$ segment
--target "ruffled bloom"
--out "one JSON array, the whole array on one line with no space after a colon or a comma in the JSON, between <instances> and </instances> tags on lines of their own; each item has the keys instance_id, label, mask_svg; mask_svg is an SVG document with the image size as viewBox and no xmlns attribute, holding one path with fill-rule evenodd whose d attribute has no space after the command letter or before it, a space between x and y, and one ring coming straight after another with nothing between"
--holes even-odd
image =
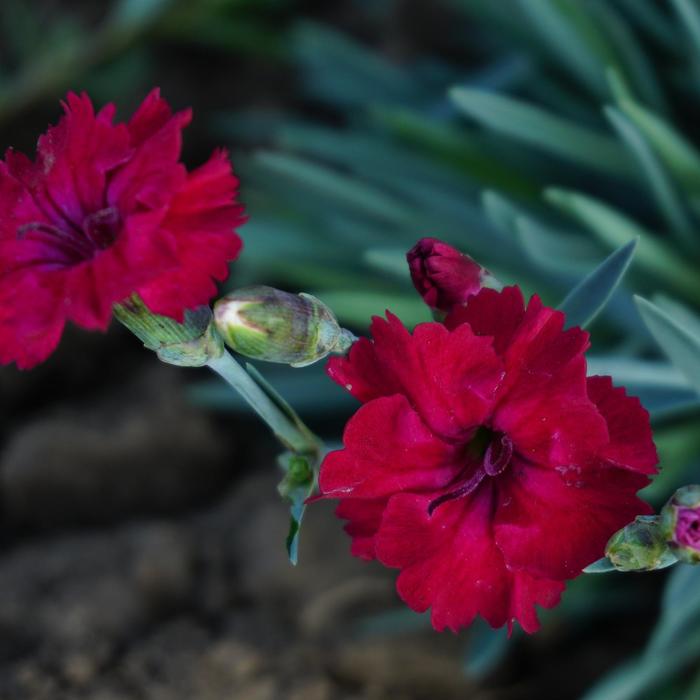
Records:
<instances>
[{"instance_id":1,"label":"ruffled bloom","mask_svg":"<svg viewBox=\"0 0 700 700\"><path fill-rule=\"evenodd\" d=\"M614 532L650 508L635 496L656 470L657 458L646 410L606 376L587 377L584 353L589 344L587 333L576 327L565 331L563 313L544 306L536 295L526 305L517 286L498 291L483 289L446 318L445 323L423 323L410 333L394 315L372 320L371 339L358 340L347 357L330 359L328 374L364 404L346 425L343 449L328 454L320 470L321 496L340 499L337 515L346 520L354 555L400 569L397 592L412 609L422 612L430 608L434 628L456 630L469 624L478 613L495 628L516 621L530 634L539 628L535 605L550 608L558 603L566 582L603 555L606 542Z\"/></svg>"},{"instance_id":2,"label":"ruffled bloom","mask_svg":"<svg viewBox=\"0 0 700 700\"><path fill-rule=\"evenodd\" d=\"M174 113L154 89L128 123L114 123L115 106L110 104L96 113L87 95L68 94L63 118L39 139L35 161L11 149L0 163L0 363L16 362L23 369L45 360L57 346L67 320L88 329L107 329L113 305L137 293L151 311L181 321L185 310L206 303L216 292L215 280L225 279L229 262L237 257L242 244L234 229L244 221L242 207L234 201L238 184L225 151L216 151L204 165L188 173L180 159L182 129L190 122L190 110Z\"/></svg>"},{"instance_id":3,"label":"ruffled bloom","mask_svg":"<svg viewBox=\"0 0 700 700\"><path fill-rule=\"evenodd\" d=\"M414 286L425 302L430 308L446 312L450 311L455 307L462 304L479 291L490 276L488 271L467 255L462 253L453 247L435 238L422 238L407 254L407 261Z\"/></svg>"}]
</instances>

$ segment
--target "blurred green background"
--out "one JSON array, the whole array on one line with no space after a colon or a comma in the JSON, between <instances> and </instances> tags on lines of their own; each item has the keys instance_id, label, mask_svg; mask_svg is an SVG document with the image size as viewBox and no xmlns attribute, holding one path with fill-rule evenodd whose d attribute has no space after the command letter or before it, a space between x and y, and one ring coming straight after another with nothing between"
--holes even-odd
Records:
<instances>
[{"instance_id":1,"label":"blurred green background","mask_svg":"<svg viewBox=\"0 0 700 700\"><path fill-rule=\"evenodd\" d=\"M125 118L155 84L176 108L192 106L196 117L185 138L185 161L196 166L218 144L230 148L250 219L242 231L246 251L233 268L228 288L256 282L317 294L357 333L364 332L371 315L389 308L410 325L429 318L412 288L404 261L404 253L420 236L439 236L478 259L505 283L516 283L556 305L612 252L637 237L636 252L626 276L592 326L591 373L608 373L640 398L651 412L663 470L646 495L658 508L679 485L700 480L700 132L700 4L694 0L336 0L126 0L92 3L75 0L4 0L0 5L0 144L31 151L38 134L57 117L65 90L87 90L98 104L114 100ZM533 639L506 640L478 625L445 650L461 679L441 686L439 661L409 649L431 669L408 688L365 658L352 679L322 662L318 683L303 691L311 698L391 697L566 698L700 698L700 574L678 567L676 571L643 575L584 577L572 585L562 607L545 616L545 631ZM69 338L57 357L31 376L4 369L0 381L6 415L2 429L7 557L59 530L73 533L164 513L175 519L244 486L242 473L274 468L266 448L250 447L236 453L235 480L228 465L195 500L138 501L102 520L86 510L83 519L66 516L82 498L61 484L61 463L47 483L40 469L36 480L58 490L57 517L41 518L23 466L41 457L16 461L16 443L50 413L89 412L96 385L104 395L154 361L117 330L104 339ZM140 679L108 696L114 667L99 665L83 686L36 658L49 653L42 645L16 643L0 659L0 684L10 697L45 697L17 680L27 658L45 674L49 697L180 697L185 681L160 696ZM334 442L354 404L316 369L264 368L265 375L317 430ZM210 422L215 435L247 433L244 407L224 387L198 373L173 391ZM379 640L380 654L394 654L405 634L424 635L425 619L397 610L337 617L334 636ZM187 698L259 697L235 683L224 690L187 689ZM269 660L262 675L277 680L270 698L294 696L280 679L296 672ZM297 637L275 615L264 622L293 645ZM135 481L130 490L169 489L166 469L155 483ZM160 396L171 375L163 374L148 386ZM301 569L314 546L312 536L302 544ZM640 317L633 293L653 302ZM282 550L282 532L260 546ZM240 610L228 600L224 608L235 620ZM89 470L91 457L81 453L77 461Z\"/></svg>"}]
</instances>

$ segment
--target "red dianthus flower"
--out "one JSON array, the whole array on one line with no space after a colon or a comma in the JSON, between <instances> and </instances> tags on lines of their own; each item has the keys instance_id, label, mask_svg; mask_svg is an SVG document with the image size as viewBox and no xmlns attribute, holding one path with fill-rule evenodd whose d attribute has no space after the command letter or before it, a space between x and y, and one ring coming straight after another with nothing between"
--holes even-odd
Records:
<instances>
[{"instance_id":1,"label":"red dianthus flower","mask_svg":"<svg viewBox=\"0 0 700 700\"><path fill-rule=\"evenodd\" d=\"M234 201L238 184L225 152L217 150L206 164L189 173L180 161L181 133L192 117L189 110L175 114L154 89L128 123L114 123L115 106L110 103L96 114L87 95L68 94L64 117L38 140L36 161L10 149L0 163L0 363L15 362L24 369L43 361L55 349L67 320L89 329L106 329L113 305L137 293L152 312L181 321L185 310L207 302L216 292L215 280L223 280L242 243L233 229L244 222L242 207Z\"/></svg>"},{"instance_id":2,"label":"red dianthus flower","mask_svg":"<svg viewBox=\"0 0 700 700\"><path fill-rule=\"evenodd\" d=\"M397 582L398 593L412 609L421 612L431 608L433 627L458 629L469 624L478 613L495 628L516 621L530 634L539 628L534 604L549 608L557 604L565 583L603 555L607 538L649 507L635 496L658 464L647 411L606 376L585 377L588 334L577 327L564 331L564 315L533 297L527 307L517 286L499 292L484 288L440 323L421 323L411 334L393 315L372 320L372 339L359 339L347 357L331 359L328 370L331 377L364 403L346 426L343 449L328 454L320 470L321 496L340 499L338 515L346 520L354 555L401 569Z\"/></svg>"}]
</instances>

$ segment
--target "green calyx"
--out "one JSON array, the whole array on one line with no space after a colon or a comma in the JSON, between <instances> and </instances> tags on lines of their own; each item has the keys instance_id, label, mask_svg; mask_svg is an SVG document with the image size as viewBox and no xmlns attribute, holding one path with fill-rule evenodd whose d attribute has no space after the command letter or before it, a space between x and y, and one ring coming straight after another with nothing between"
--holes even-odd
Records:
<instances>
[{"instance_id":1,"label":"green calyx","mask_svg":"<svg viewBox=\"0 0 700 700\"><path fill-rule=\"evenodd\" d=\"M265 361L288 364L295 367L300 367L314 363L332 353L342 353L348 350L354 339L353 335L341 328L330 309L318 299L308 294L291 294L263 285L236 290L217 301L214 307L214 321L219 332L228 346L241 355Z\"/></svg>"},{"instance_id":2,"label":"green calyx","mask_svg":"<svg viewBox=\"0 0 700 700\"><path fill-rule=\"evenodd\" d=\"M655 516L638 516L633 522L613 535L606 547L606 556L616 570L625 572L636 571L649 571L665 567L672 556L662 530L659 517Z\"/></svg>"},{"instance_id":3,"label":"green calyx","mask_svg":"<svg viewBox=\"0 0 700 700\"><path fill-rule=\"evenodd\" d=\"M221 356L224 352L222 339L220 338L212 321L212 313L210 307L203 306L185 312L183 323L179 323L170 318L152 313L138 296L135 295L128 300L114 306L114 316L119 321L140 339L146 348L155 351L161 361L178 366L199 367L206 365L210 360Z\"/></svg>"}]
</instances>

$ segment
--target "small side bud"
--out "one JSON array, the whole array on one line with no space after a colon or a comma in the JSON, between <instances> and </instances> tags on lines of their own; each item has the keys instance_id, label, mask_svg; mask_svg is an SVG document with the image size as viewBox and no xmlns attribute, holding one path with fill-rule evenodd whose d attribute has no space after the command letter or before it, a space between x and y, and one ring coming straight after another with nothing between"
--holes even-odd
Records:
<instances>
[{"instance_id":1,"label":"small side bud","mask_svg":"<svg viewBox=\"0 0 700 700\"><path fill-rule=\"evenodd\" d=\"M660 526L659 518L655 516L639 516L630 524L613 535L606 547L606 556L617 571L649 571L664 567L667 563L669 553L663 532Z\"/></svg>"},{"instance_id":2,"label":"small side bud","mask_svg":"<svg viewBox=\"0 0 700 700\"><path fill-rule=\"evenodd\" d=\"M470 257L438 239L432 238L422 238L407 254L407 259L413 284L425 302L431 309L448 312L454 307L463 304L484 286L500 289L501 285L491 276L489 272Z\"/></svg>"},{"instance_id":3,"label":"small side bud","mask_svg":"<svg viewBox=\"0 0 700 700\"><path fill-rule=\"evenodd\" d=\"M281 496L290 503L290 526L287 537L286 544L289 557L292 564L296 565L298 557L298 547L299 533L306 506L307 499L311 496L316 482L314 471L306 456L286 453L280 456L279 463L285 471L285 476L278 485L278 491Z\"/></svg>"},{"instance_id":4,"label":"small side bud","mask_svg":"<svg viewBox=\"0 0 700 700\"><path fill-rule=\"evenodd\" d=\"M265 286L254 286L235 291L218 300L214 306L214 321L219 332L226 344L239 354L264 361L288 364L295 367L306 366L326 357L330 353L346 353L355 338L351 333L341 328L331 310L318 299L308 294L292 294Z\"/></svg>"},{"instance_id":5,"label":"small side bud","mask_svg":"<svg viewBox=\"0 0 700 700\"><path fill-rule=\"evenodd\" d=\"M156 352L162 362L179 366L200 367L223 355L223 342L217 333L212 322L212 313L209 307L203 306L185 312L183 324L170 318L152 313L137 295L113 307L114 316L143 342L145 347Z\"/></svg>"},{"instance_id":6,"label":"small side bud","mask_svg":"<svg viewBox=\"0 0 700 700\"><path fill-rule=\"evenodd\" d=\"M307 458L301 455L286 454L281 456L280 461L282 465L286 470L285 476L278 485L278 491L281 497L294 501L299 500L297 492L300 488L303 492L302 502L308 495L309 489L313 484L314 474Z\"/></svg>"},{"instance_id":7,"label":"small side bud","mask_svg":"<svg viewBox=\"0 0 700 700\"><path fill-rule=\"evenodd\" d=\"M662 510L661 515L663 533L671 549L679 560L689 564L700 564L700 485L689 485L681 488L672 496Z\"/></svg>"}]
</instances>

